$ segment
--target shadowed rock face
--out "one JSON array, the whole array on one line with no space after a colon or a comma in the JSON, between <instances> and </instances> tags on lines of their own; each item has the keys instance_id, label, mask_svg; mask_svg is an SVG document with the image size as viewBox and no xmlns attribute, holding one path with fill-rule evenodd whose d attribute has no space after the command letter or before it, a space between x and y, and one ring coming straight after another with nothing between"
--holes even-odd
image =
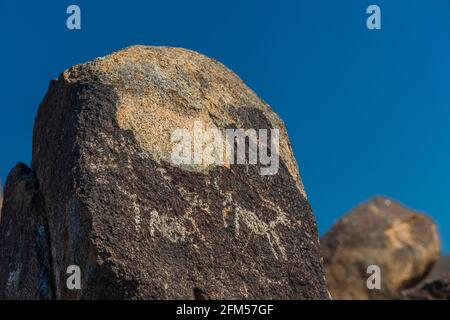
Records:
<instances>
[{"instance_id":1,"label":"shadowed rock face","mask_svg":"<svg viewBox=\"0 0 450 320\"><path fill-rule=\"evenodd\" d=\"M325 267L328 287L333 299L382 299L399 298L402 290L412 287L425 277L439 256L439 240L435 224L427 216L412 211L402 206L397 202L386 198L378 197L360 205L338 221L321 239L321 244ZM381 270L381 290L368 290L367 281L370 275L366 269L371 265L378 265Z\"/></svg>"},{"instance_id":2,"label":"shadowed rock face","mask_svg":"<svg viewBox=\"0 0 450 320\"><path fill-rule=\"evenodd\" d=\"M450 256L441 256L436 262L432 269L430 273L427 277L426 280L430 280L439 279L443 277L450 277Z\"/></svg>"},{"instance_id":3,"label":"shadowed rock face","mask_svg":"<svg viewBox=\"0 0 450 320\"><path fill-rule=\"evenodd\" d=\"M40 106L35 125L32 168L36 176L45 206L45 216L48 221L51 252L51 274L55 297L59 299L218 299L225 298L328 299L321 262L315 222L301 182L283 123L239 78L221 64L194 52L175 48L138 46L129 48L91 62L68 69L56 80L51 82L49 90ZM260 165L208 165L187 166L171 164L170 155L172 147L170 135L177 127L191 130L196 120L220 130L227 128L280 129L279 170L275 175L260 175ZM82 290L69 291L66 287L66 268L73 264L80 266L82 273ZM8 223L8 219L2 219L2 225ZM10 214L19 214L13 208Z\"/></svg>"},{"instance_id":4,"label":"shadowed rock face","mask_svg":"<svg viewBox=\"0 0 450 320\"><path fill-rule=\"evenodd\" d=\"M1 179L0 182L0 218L1 216L1 212L3 201L3 189Z\"/></svg>"},{"instance_id":5,"label":"shadowed rock face","mask_svg":"<svg viewBox=\"0 0 450 320\"><path fill-rule=\"evenodd\" d=\"M408 290L404 292L402 298L406 300L450 300L450 277L449 276L438 279L430 280L426 282L421 286L412 290Z\"/></svg>"},{"instance_id":6,"label":"shadowed rock face","mask_svg":"<svg viewBox=\"0 0 450 320\"><path fill-rule=\"evenodd\" d=\"M450 300L450 256L441 256L436 262L427 277L421 281L418 285L411 289L405 290L402 294L402 299L421 300Z\"/></svg>"},{"instance_id":7,"label":"shadowed rock face","mask_svg":"<svg viewBox=\"0 0 450 320\"><path fill-rule=\"evenodd\" d=\"M31 170L25 164L18 164L9 174L5 190L5 204L1 218L0 229L0 299L52 299L54 295L51 272L51 262L49 241L48 226L44 210L43 198L39 191L35 177Z\"/></svg>"}]
</instances>

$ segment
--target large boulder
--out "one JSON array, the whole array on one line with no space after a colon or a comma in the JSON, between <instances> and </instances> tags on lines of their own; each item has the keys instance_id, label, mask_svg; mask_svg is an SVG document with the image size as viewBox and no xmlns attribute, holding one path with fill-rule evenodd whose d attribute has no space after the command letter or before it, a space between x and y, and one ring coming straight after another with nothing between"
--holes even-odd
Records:
<instances>
[{"instance_id":1,"label":"large boulder","mask_svg":"<svg viewBox=\"0 0 450 320\"><path fill-rule=\"evenodd\" d=\"M350 213L341 218L321 239L321 244L325 267L328 287L333 299L390 299L400 297L402 290L413 287L425 277L439 256L439 239L436 226L430 218L425 215L415 212L390 199L382 197L376 197L352 209ZM381 288L378 288L375 277L380 275Z\"/></svg>"},{"instance_id":2,"label":"large boulder","mask_svg":"<svg viewBox=\"0 0 450 320\"><path fill-rule=\"evenodd\" d=\"M260 99L232 72L216 61L191 51L177 48L135 46L66 70L58 79L51 82L48 92L40 106L34 132L32 169L36 177L45 208L45 217L48 224L51 253L51 281L56 299L239 299L328 299L322 266L315 220L305 195L284 125L265 102ZM193 134L194 145L200 139L200 147L207 143L196 135L199 127L217 129L222 139L226 128L279 130L279 146L266 142L270 155L279 157L279 163L268 169L265 163L232 164L228 161L210 163L205 161L179 162L173 152L180 143L174 133ZM68 265L80 266L81 273L81 290L69 290L66 285ZM20 211L6 206L6 214L22 219ZM270 131L271 142L277 134ZM9 223L6 217L1 223Z\"/></svg>"}]
</instances>

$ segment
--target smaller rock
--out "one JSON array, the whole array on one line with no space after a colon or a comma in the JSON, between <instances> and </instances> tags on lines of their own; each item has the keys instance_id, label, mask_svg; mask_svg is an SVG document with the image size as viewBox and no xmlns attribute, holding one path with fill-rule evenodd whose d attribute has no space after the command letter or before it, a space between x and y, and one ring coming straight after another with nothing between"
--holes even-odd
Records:
<instances>
[{"instance_id":1,"label":"smaller rock","mask_svg":"<svg viewBox=\"0 0 450 320\"><path fill-rule=\"evenodd\" d=\"M427 281L424 285L417 289L405 291L403 294L403 298L406 300L450 300L450 274L449 277Z\"/></svg>"},{"instance_id":2,"label":"smaller rock","mask_svg":"<svg viewBox=\"0 0 450 320\"><path fill-rule=\"evenodd\" d=\"M2 182L0 178L0 219L1 217L1 212L3 201L3 191Z\"/></svg>"},{"instance_id":3,"label":"smaller rock","mask_svg":"<svg viewBox=\"0 0 450 320\"><path fill-rule=\"evenodd\" d=\"M47 221L44 212L44 205L43 198L38 190L37 183L34 173L26 165L19 163L13 169L8 176L5 188L5 194L3 212L0 223L0 299L27 300L52 299L54 296L51 281L50 247Z\"/></svg>"},{"instance_id":4,"label":"smaller rock","mask_svg":"<svg viewBox=\"0 0 450 320\"><path fill-rule=\"evenodd\" d=\"M360 205L339 220L321 239L321 247L324 260L328 287L333 299L394 299L400 297L403 290L413 288L427 275L439 256L439 239L436 226L429 217L406 208L396 201L382 197L376 197ZM367 283L370 276L367 268L373 264L380 268L381 289L369 289Z\"/></svg>"}]
</instances>

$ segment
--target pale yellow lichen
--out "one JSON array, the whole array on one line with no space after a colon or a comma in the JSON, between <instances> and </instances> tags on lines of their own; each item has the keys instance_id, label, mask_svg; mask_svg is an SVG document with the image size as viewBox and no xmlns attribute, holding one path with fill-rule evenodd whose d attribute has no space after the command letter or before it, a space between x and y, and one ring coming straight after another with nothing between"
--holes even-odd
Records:
<instances>
[{"instance_id":1,"label":"pale yellow lichen","mask_svg":"<svg viewBox=\"0 0 450 320\"><path fill-rule=\"evenodd\" d=\"M120 127L132 131L141 148L158 160L169 161L172 149L171 134L177 128L192 130L193 122L199 118L206 126L217 127L222 131L230 126L240 129L242 125L231 111L246 108L255 108L261 111L271 124L272 128L280 128L280 158L284 162L302 194L306 197L303 186L299 178L297 165L290 146L284 125L265 102L258 98L234 73L218 62L192 51L179 48L132 46L89 63L89 67L95 70L106 84L110 84L119 98L116 118ZM76 66L63 73L67 81L76 78L78 70ZM195 165L193 166L183 166L183 169L207 172L210 165ZM226 162L222 165L227 166Z\"/></svg>"}]
</instances>

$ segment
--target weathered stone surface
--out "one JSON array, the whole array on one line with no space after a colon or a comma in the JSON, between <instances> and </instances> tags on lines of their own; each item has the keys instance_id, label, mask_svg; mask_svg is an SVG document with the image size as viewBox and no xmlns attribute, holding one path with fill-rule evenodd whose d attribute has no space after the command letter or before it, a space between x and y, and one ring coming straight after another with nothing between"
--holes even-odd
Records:
<instances>
[{"instance_id":1,"label":"weathered stone surface","mask_svg":"<svg viewBox=\"0 0 450 320\"><path fill-rule=\"evenodd\" d=\"M39 192L35 176L25 164L18 164L9 174L5 190L5 201L0 226L0 299L53 299L53 291L51 278L48 225L45 217L43 199Z\"/></svg>"},{"instance_id":2,"label":"weathered stone surface","mask_svg":"<svg viewBox=\"0 0 450 320\"><path fill-rule=\"evenodd\" d=\"M439 256L439 239L436 227L432 220L425 215L411 211L393 200L381 197L376 197L358 206L338 221L321 239L321 244L325 267L328 287L333 299L387 299L399 297L402 290L412 287L425 277ZM367 285L367 268L371 265L378 265L381 270L381 290L368 290Z\"/></svg>"},{"instance_id":3,"label":"weathered stone surface","mask_svg":"<svg viewBox=\"0 0 450 320\"><path fill-rule=\"evenodd\" d=\"M444 278L431 280L428 281L419 288L403 292L402 298L406 300L450 300L450 273L449 276Z\"/></svg>"},{"instance_id":4,"label":"weathered stone surface","mask_svg":"<svg viewBox=\"0 0 450 320\"><path fill-rule=\"evenodd\" d=\"M218 62L191 51L176 48L136 46L69 69L52 83L40 107L35 125L32 166L45 202L45 212L49 225L53 282L57 299L120 299L225 298L324 299L328 298L321 261L315 221L304 192L283 123L238 77ZM277 175L260 175L260 165L175 165L170 161L171 133L178 128L191 129L198 118L205 125L222 130L226 128L280 129L280 162ZM80 266L82 273L82 290L72 292L66 288L66 267L73 264Z\"/></svg>"}]
</instances>

